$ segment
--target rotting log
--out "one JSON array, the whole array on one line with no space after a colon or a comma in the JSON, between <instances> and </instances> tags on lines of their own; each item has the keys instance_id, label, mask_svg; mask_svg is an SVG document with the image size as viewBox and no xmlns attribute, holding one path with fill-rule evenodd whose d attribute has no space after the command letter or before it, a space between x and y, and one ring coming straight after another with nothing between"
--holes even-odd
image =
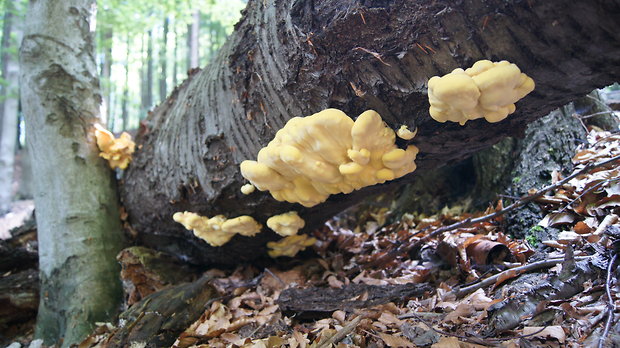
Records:
<instances>
[{"instance_id":1,"label":"rotting log","mask_svg":"<svg viewBox=\"0 0 620 348\"><path fill-rule=\"evenodd\" d=\"M257 153L290 118L312 114L328 107L337 107L354 118L366 109L375 109L393 129L403 124L420 130L414 142L421 150L417 162L420 172L458 161L508 136L520 136L526 125L574 99L620 79L620 1L490 1L468 0L460 2L427 0L419 1L359 1L345 0L322 2L303 0L265 1L251 0L235 30L214 61L203 70L196 70L145 121L138 137L140 149L125 176L121 192L132 225L138 231L140 243L181 256L194 263L234 264L255 259L265 254L265 241L278 238L273 232L264 232L253 238L237 236L224 247L212 248L171 219L173 212L187 210L210 216L221 214L231 217L248 214L263 224L270 215L296 209L306 221L306 230L314 228L331 216L374 192L386 190L382 186L366 188L348 195L334 195L326 202L312 208L274 201L268 193L260 192L245 196L238 191L243 182L237 164L246 159L254 159ZM536 81L536 90L517 104L517 112L504 121L494 124L481 120L469 122L463 127L450 123L442 124L432 120L427 113L426 81L432 76L444 74L458 67L468 67L478 59L507 60L513 62ZM415 179L414 173L388 185L396 185Z\"/></svg>"},{"instance_id":2,"label":"rotting log","mask_svg":"<svg viewBox=\"0 0 620 348\"><path fill-rule=\"evenodd\" d=\"M111 334L99 347L111 348L116 347L128 347L134 344L140 344L144 347L167 347L172 345L179 334L198 318L204 311L208 301L218 296L217 291L208 283L211 278L203 277L193 282L181 284L153 293L137 303L120 315L120 321L123 325Z\"/></svg>"}]
</instances>

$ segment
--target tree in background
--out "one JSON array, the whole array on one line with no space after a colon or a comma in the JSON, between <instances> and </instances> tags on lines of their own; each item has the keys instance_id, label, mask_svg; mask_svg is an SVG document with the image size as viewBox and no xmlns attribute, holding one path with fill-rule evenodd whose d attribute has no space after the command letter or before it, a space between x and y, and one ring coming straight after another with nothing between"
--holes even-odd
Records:
<instances>
[{"instance_id":1,"label":"tree in background","mask_svg":"<svg viewBox=\"0 0 620 348\"><path fill-rule=\"evenodd\" d=\"M0 216L9 210L11 205L13 188L13 179L15 156L18 140L18 135L19 73L19 65L17 57L17 51L18 43L21 39L21 22L24 18L21 14L22 0L6 0L5 4L2 37L0 48L1 56L1 71L4 84L1 90L0 103Z\"/></svg>"},{"instance_id":2,"label":"tree in background","mask_svg":"<svg viewBox=\"0 0 620 348\"><path fill-rule=\"evenodd\" d=\"M79 341L92 329L94 322L111 320L119 309L121 290L118 275L119 269L115 257L123 243L115 184L112 173L99 155L92 127L98 122L101 99L94 56L94 42L90 27L95 0L39 0L30 2L20 54L21 72L21 97L28 135L28 143L35 179L35 199L39 246L39 262L41 282L41 298L35 335L50 345L62 339L63 348Z\"/></svg>"}]
</instances>

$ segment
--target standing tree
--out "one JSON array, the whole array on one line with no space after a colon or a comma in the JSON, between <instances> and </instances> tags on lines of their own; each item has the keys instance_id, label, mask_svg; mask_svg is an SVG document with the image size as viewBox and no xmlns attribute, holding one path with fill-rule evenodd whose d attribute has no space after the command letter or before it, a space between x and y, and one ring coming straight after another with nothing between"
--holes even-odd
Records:
<instances>
[{"instance_id":1,"label":"standing tree","mask_svg":"<svg viewBox=\"0 0 620 348\"><path fill-rule=\"evenodd\" d=\"M20 1L14 0L6 0L5 5L5 10L1 48L1 69L5 84L2 89L0 104L0 215L9 210L11 205L13 186L13 177L18 128L19 66L15 50L21 36L21 23L23 19L19 14Z\"/></svg>"},{"instance_id":2,"label":"standing tree","mask_svg":"<svg viewBox=\"0 0 620 348\"><path fill-rule=\"evenodd\" d=\"M252 259L263 253L265 240L274 239L274 234L264 232L253 238L238 236L223 247L212 248L172 220L173 212L188 210L208 216L223 214L228 217L249 214L262 223L271 215L291 210L299 211L309 229L378 188L372 187L347 195L334 195L326 202L310 209L294 204L277 202L264 191L245 196L238 191L244 181L239 173L239 162L256 158L257 153L290 118L312 114L328 107L340 108L353 118L368 108L377 110L392 129L404 124L420 130L414 141L421 151L417 161L419 172L462 159L508 135L519 135L527 124L579 96L620 79L620 1L477 1L338 1L251 0L235 30L214 61L204 70L196 72L153 112L139 141L142 147L126 175L122 193L131 221L145 244L185 256L197 263L214 262L233 263ZM429 117L426 84L431 76L444 74L458 67L469 67L478 59L510 60L536 81L536 90L519 103L517 112L502 122L490 124L483 120L470 121L464 126L451 123L440 124ZM415 173L395 182L399 184L414 177Z\"/></svg>"},{"instance_id":3,"label":"standing tree","mask_svg":"<svg viewBox=\"0 0 620 348\"><path fill-rule=\"evenodd\" d=\"M101 97L99 90L90 22L95 0L39 0L30 2L20 54L21 70L21 94L28 135L28 143L35 180L35 200L38 229L41 288L41 298L35 335L50 345L62 339L62 346L66 347L78 341L91 331L94 322L110 320L119 309L121 290L115 258L123 243L115 184L112 174L103 159L99 158L92 127L98 122Z\"/></svg>"}]
</instances>

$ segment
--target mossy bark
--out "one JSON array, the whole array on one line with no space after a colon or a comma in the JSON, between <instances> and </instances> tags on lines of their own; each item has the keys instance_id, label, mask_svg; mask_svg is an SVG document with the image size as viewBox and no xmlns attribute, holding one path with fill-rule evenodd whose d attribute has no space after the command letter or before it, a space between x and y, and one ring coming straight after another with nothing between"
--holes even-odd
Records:
<instances>
[{"instance_id":1,"label":"mossy bark","mask_svg":"<svg viewBox=\"0 0 620 348\"><path fill-rule=\"evenodd\" d=\"M203 70L196 70L146 121L138 139L142 147L126 174L122 194L131 221L143 243L182 256L195 263L219 263L234 264L264 255L266 241L278 237L267 231L253 238L236 237L224 247L212 248L171 219L173 212L188 210L209 216L223 214L229 217L248 214L263 223L272 215L296 209L307 222L306 230L314 228L336 212L383 188L371 187L349 195L335 195L321 205L308 209L292 204L276 202L265 192L244 196L238 190L244 182L237 167L242 160L255 158L257 153L290 118L312 114L328 107L336 107L355 117L367 109L375 109L393 129L403 124L420 130L414 142L419 148L418 173L446 164L455 163L509 135L521 134L527 124L575 98L620 78L620 21L620 1L477 1L360 1L346 0L325 2L282 0L251 0L234 32L211 64ZM464 127L451 123L441 124L428 117L426 82L432 75L442 75L458 67L468 67L478 59L507 60L515 63L536 81L537 89L518 104L516 113L503 122L490 124L483 120L471 121ZM413 173L394 184L414 180L417 174Z\"/></svg>"},{"instance_id":2,"label":"mossy bark","mask_svg":"<svg viewBox=\"0 0 620 348\"><path fill-rule=\"evenodd\" d=\"M35 201L38 230L41 297L35 336L45 340L46 344L60 343L63 348L79 341L92 330L94 322L111 320L118 311L121 298L121 289L115 257L123 243L115 184L111 171L99 156L93 133L93 125L98 121L100 96L89 20L95 0L40 0L30 2L20 54L21 72L21 95L28 136L28 143L35 178Z\"/></svg>"}]
</instances>

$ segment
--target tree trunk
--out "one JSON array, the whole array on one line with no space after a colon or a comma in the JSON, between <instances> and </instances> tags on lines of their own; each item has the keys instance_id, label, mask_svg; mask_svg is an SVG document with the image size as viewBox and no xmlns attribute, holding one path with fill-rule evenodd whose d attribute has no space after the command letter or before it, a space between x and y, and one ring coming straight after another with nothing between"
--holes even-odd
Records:
<instances>
[{"instance_id":1,"label":"tree trunk","mask_svg":"<svg viewBox=\"0 0 620 348\"><path fill-rule=\"evenodd\" d=\"M337 107L353 118L368 109L377 110L391 128L404 124L420 130L413 143L419 147L418 172L455 162L510 135L521 135L527 124L575 98L620 79L620 0L578 2L563 0L538 2L474 1L393 1L388 4L347 1L322 2L302 1L255 1L250 1L236 29L213 62L204 70L191 75L149 118L149 129L138 140L143 145L126 175L122 194L133 225L139 232L143 243L187 258L196 263L216 262L232 264L264 255L264 241L277 238L273 232L264 232L252 238L238 236L223 247L211 248L171 219L173 212L188 210L208 216L223 214L228 217L249 214L262 223L275 214L295 209L307 221L306 230L313 228L335 213L373 192L385 190L386 185L371 187L346 195L335 195L323 204L307 209L294 204L276 202L266 191L243 196L238 190L244 182L237 167L242 160L256 158L256 154L291 117L312 114L328 107ZM482 120L469 122L463 127L453 123L437 123L428 116L426 82L432 75L442 75L458 67L469 67L478 59L512 61L537 82L536 90L518 103L517 112L504 121L492 124ZM415 173L387 185L396 185L415 179Z\"/></svg>"},{"instance_id":2,"label":"tree trunk","mask_svg":"<svg viewBox=\"0 0 620 348\"><path fill-rule=\"evenodd\" d=\"M118 276L119 268L115 259L123 243L115 185L112 174L107 165L98 155L93 126L98 120L101 99L94 56L94 42L88 26L95 0L41 0L30 2L20 54L21 72L21 94L28 135L28 143L35 179L35 200L38 229L41 298L35 335L50 345L62 339L62 348L78 342L92 329L94 322L111 320L119 308L121 297L121 288Z\"/></svg>"},{"instance_id":3,"label":"tree trunk","mask_svg":"<svg viewBox=\"0 0 620 348\"><path fill-rule=\"evenodd\" d=\"M178 80L177 74L178 72L178 62L179 40L179 36L177 28L177 19L175 18L173 23L174 41L173 63L172 74L172 84L173 88L177 86Z\"/></svg>"},{"instance_id":4,"label":"tree trunk","mask_svg":"<svg viewBox=\"0 0 620 348\"><path fill-rule=\"evenodd\" d=\"M101 69L101 77L103 88L103 102L105 114L102 115L102 120L106 125L110 122L111 108L111 76L112 60L113 28L106 28L102 34L102 42L104 49L104 60Z\"/></svg>"},{"instance_id":5,"label":"tree trunk","mask_svg":"<svg viewBox=\"0 0 620 348\"><path fill-rule=\"evenodd\" d=\"M123 131L128 129L128 109L129 87L129 59L131 50L130 47L130 37L128 33L126 41L127 47L125 63L125 75L121 107L122 129Z\"/></svg>"},{"instance_id":6,"label":"tree trunk","mask_svg":"<svg viewBox=\"0 0 620 348\"><path fill-rule=\"evenodd\" d=\"M200 11L195 11L192 16L192 23L188 25L187 36L187 63L188 71L195 68L199 68L199 38L200 16Z\"/></svg>"},{"instance_id":7,"label":"tree trunk","mask_svg":"<svg viewBox=\"0 0 620 348\"><path fill-rule=\"evenodd\" d=\"M146 71L144 71L143 79L142 83L143 89L142 111L141 116L144 118L153 105L153 30L149 30L147 34L146 55Z\"/></svg>"},{"instance_id":8,"label":"tree trunk","mask_svg":"<svg viewBox=\"0 0 620 348\"><path fill-rule=\"evenodd\" d=\"M2 49L2 76L5 80L6 84L2 90L2 98L0 102L0 215L6 212L10 209L13 196L13 184L15 157L17 145L19 96L19 63L16 56L11 50L21 38L21 24L14 22L22 19L13 15L17 9L15 5L19 5L17 1L7 0L5 10L3 33L1 51Z\"/></svg>"},{"instance_id":9,"label":"tree trunk","mask_svg":"<svg viewBox=\"0 0 620 348\"><path fill-rule=\"evenodd\" d=\"M161 69L159 79L159 91L160 101L164 101L167 95L167 46L168 42L167 38L169 29L169 18L167 17L165 18L163 26L162 47L160 51L160 63Z\"/></svg>"}]
</instances>

